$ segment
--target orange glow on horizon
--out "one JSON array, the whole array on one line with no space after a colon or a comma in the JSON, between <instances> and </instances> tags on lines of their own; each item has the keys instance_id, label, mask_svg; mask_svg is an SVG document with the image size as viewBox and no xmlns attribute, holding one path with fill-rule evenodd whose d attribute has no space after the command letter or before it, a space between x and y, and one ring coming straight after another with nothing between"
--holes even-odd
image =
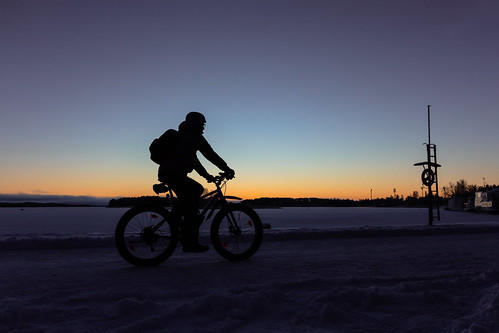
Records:
<instances>
[{"instance_id":1,"label":"orange glow on horizon","mask_svg":"<svg viewBox=\"0 0 499 333\"><path fill-rule=\"evenodd\" d=\"M299 178L286 175L263 176L246 174L242 176L238 176L227 184L226 194L238 196L247 199L252 199L264 197L319 198L330 198L360 200L359 199L370 199L370 190L373 189L373 199L388 197L394 195L393 189L396 188L396 194L406 197L416 191L420 193L419 177L400 177L404 179L411 178L411 182L404 183L400 180L397 185L392 185L392 181L381 178L372 179L356 179L352 180L345 177L327 177L312 176ZM72 174L52 174L48 177L42 179L34 177L12 178L11 182L3 184L2 192L6 194L14 194L18 193L31 194L63 195L105 197L122 197L153 196L152 185L157 182L155 169L138 172L84 175L76 176ZM198 176L192 177L199 182L209 191L214 188L212 184L208 184Z\"/></svg>"},{"instance_id":2,"label":"orange glow on horizon","mask_svg":"<svg viewBox=\"0 0 499 333\"><path fill-rule=\"evenodd\" d=\"M307 189L303 189L285 190L277 188L255 189L229 185L226 194L240 197L244 199L253 199L265 197L314 198L339 199L347 199L356 200L369 199L370 193L370 189L362 190L358 190L342 191L338 189L334 191L323 191L311 188ZM151 196L157 195L153 191L152 186L138 186L133 189L127 185L112 187L108 186L97 189L81 188L82 189L74 188L71 191L63 188L54 188L36 192L24 190L4 192L3 194L30 194L53 195L87 196L98 197L128 197ZM380 198L385 198L394 194L388 190L380 193L373 192L373 199ZM405 192L396 193L404 196L412 195L413 190ZM204 187L210 191L213 189L209 184L203 184Z\"/></svg>"}]
</instances>

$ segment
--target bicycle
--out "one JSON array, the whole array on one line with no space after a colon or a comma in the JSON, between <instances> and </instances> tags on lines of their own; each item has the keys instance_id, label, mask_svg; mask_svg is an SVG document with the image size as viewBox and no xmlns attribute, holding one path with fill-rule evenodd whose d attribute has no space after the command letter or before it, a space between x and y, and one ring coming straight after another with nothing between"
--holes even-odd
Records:
<instances>
[{"instance_id":1,"label":"bicycle","mask_svg":"<svg viewBox=\"0 0 499 333\"><path fill-rule=\"evenodd\" d=\"M173 201L171 212L162 204L156 203L140 205L130 209L120 218L115 231L115 244L120 255L128 262L137 266L152 266L159 265L170 257L174 252L180 239L180 231L183 221L177 211L175 199L172 189L163 183L153 185L153 189L157 194L166 193L166 197ZM263 225L259 216L253 209L241 203L234 203L227 200L243 200L238 197L224 195L223 191L229 179L225 173L221 173L214 178L215 190L201 196L201 200L208 200L207 204L200 213L200 225L213 217L210 228L210 238L215 251L224 258L231 261L238 261L247 259L256 253L262 243L263 235Z\"/></svg>"}]
</instances>

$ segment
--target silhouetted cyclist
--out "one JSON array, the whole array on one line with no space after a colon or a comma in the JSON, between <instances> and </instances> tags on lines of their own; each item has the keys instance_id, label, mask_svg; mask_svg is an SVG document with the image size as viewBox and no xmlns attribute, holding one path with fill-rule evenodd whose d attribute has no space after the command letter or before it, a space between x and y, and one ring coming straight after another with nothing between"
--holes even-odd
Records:
<instances>
[{"instance_id":1,"label":"silhouetted cyclist","mask_svg":"<svg viewBox=\"0 0 499 333\"><path fill-rule=\"evenodd\" d=\"M209 182L213 181L214 177L207 172L198 159L196 155L197 151L200 151L206 159L228 174L232 178L235 174L234 170L228 167L227 163L214 151L203 135L206 120L203 114L196 112L190 112L179 126L178 142L166 159L160 166L158 172L158 177L160 181L168 185L176 194L179 200L180 213L184 216L184 221L181 232L181 239L184 252L202 252L207 251L210 247L199 244L199 229L200 225L199 210L199 200L204 190L202 185L186 175L194 170Z\"/></svg>"}]
</instances>

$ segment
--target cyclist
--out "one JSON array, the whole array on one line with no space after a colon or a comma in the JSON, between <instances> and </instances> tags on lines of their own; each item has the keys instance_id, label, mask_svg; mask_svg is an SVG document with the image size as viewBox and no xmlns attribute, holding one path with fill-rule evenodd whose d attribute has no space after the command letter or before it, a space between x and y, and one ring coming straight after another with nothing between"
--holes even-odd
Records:
<instances>
[{"instance_id":1,"label":"cyclist","mask_svg":"<svg viewBox=\"0 0 499 333\"><path fill-rule=\"evenodd\" d=\"M213 181L214 177L207 172L198 159L196 155L197 151L201 152L205 158L227 174L229 178L234 178L235 172L227 164L212 148L203 135L204 129L206 122L204 115L198 112L190 112L179 126L179 133L177 143L173 150L166 160L159 166L158 173L158 179L169 186L176 194L179 200L178 205L180 212L184 217L184 221L181 232L181 239L184 252L204 252L208 250L208 246L199 244L199 229L201 220L199 216L199 200L204 190L203 186L187 175L194 170L209 182Z\"/></svg>"}]
</instances>

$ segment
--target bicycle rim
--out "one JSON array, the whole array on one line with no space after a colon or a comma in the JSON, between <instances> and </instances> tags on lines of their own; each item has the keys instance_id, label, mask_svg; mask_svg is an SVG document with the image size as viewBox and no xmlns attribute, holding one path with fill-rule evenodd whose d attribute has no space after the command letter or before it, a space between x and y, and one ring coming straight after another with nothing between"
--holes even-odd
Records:
<instances>
[{"instance_id":1,"label":"bicycle rim","mask_svg":"<svg viewBox=\"0 0 499 333\"><path fill-rule=\"evenodd\" d=\"M168 258L175 250L178 236L177 232L168 221L164 222L158 230L152 229L168 217L166 211L159 207L138 207L130 210L122 217L117 227L115 237L118 250L124 259L133 264L139 266L150 266L159 264Z\"/></svg>"},{"instance_id":2,"label":"bicycle rim","mask_svg":"<svg viewBox=\"0 0 499 333\"><path fill-rule=\"evenodd\" d=\"M219 213L215 218L212 225L211 236L213 245L215 249L220 255L229 260L243 260L252 256L258 249L262 241L263 233L263 229L261 221L257 214L251 209L245 206L239 205L231 205L231 208Z\"/></svg>"}]
</instances>

